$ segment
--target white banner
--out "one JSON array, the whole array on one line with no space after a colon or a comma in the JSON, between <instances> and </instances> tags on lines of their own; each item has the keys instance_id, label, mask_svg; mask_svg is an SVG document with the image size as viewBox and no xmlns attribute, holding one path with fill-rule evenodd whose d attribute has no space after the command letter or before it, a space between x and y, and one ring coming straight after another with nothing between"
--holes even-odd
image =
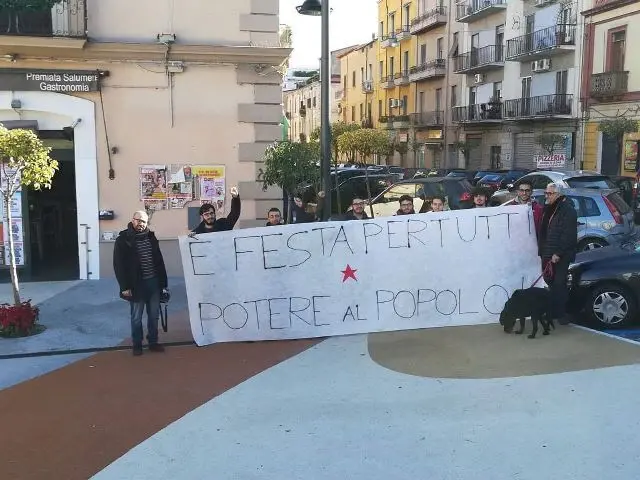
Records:
<instances>
[{"instance_id":1,"label":"white banner","mask_svg":"<svg viewBox=\"0 0 640 480\"><path fill-rule=\"evenodd\" d=\"M293 339L435 327L481 324L495 322L506 300L515 289L529 287L539 277L541 270L531 209L526 206L508 206L380 218L362 221L314 223L247 229L180 237L180 243L192 331L195 341L200 346L217 342Z\"/></svg>"}]
</instances>

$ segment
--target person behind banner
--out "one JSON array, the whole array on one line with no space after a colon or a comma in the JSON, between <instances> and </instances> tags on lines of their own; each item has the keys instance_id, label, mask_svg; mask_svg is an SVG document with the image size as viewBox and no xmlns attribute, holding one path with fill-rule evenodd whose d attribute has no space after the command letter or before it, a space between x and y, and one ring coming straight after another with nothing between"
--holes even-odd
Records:
<instances>
[{"instance_id":1,"label":"person behind banner","mask_svg":"<svg viewBox=\"0 0 640 480\"><path fill-rule=\"evenodd\" d=\"M569 319L566 313L566 305L568 298L567 278L569 265L575 260L577 249L577 213L571 201L562 192L562 186L550 182L545 189L545 200L546 204L541 222L538 240L538 253L541 258L543 271L549 273L545 274L545 281L550 287L552 295L551 318L557 320L561 324L569 324Z\"/></svg>"},{"instance_id":2,"label":"person behind banner","mask_svg":"<svg viewBox=\"0 0 640 480\"><path fill-rule=\"evenodd\" d=\"M443 212L445 208L445 200L443 196L434 196L431 202L431 212Z\"/></svg>"},{"instance_id":3,"label":"person behind banner","mask_svg":"<svg viewBox=\"0 0 640 480\"><path fill-rule=\"evenodd\" d=\"M231 190L232 201L231 202L231 210L229 214L226 218L216 218L216 211L214 205L206 203L200 207L199 212L201 219L201 223L191 232L201 234L215 232L232 230L240 217L241 209L241 202L237 188L233 187Z\"/></svg>"},{"instance_id":4,"label":"person behind banner","mask_svg":"<svg viewBox=\"0 0 640 480\"><path fill-rule=\"evenodd\" d=\"M540 226L542 219L544 207L537 202L532 196L533 189L531 183L524 181L518 185L517 196L513 199L503 204L504 205L527 205L531 206L533 215L536 234L539 235Z\"/></svg>"},{"instance_id":5,"label":"person behind banner","mask_svg":"<svg viewBox=\"0 0 640 480\"><path fill-rule=\"evenodd\" d=\"M158 241L154 233L148 229L148 214L144 211L136 211L127 228L119 233L114 245L113 262L114 272L120 288L120 297L128 301L130 305L131 334L133 346L133 356L142 355L143 330L142 319L145 308L147 313L147 337L150 352L164 352L164 347L158 343L158 319L160 312L161 295L166 294L168 285L166 269Z\"/></svg>"},{"instance_id":6,"label":"person behind banner","mask_svg":"<svg viewBox=\"0 0 640 480\"><path fill-rule=\"evenodd\" d=\"M369 218L364 209L365 207L365 203L363 199L356 197L352 199L351 209L342 218L343 221L360 220L365 220Z\"/></svg>"},{"instance_id":7,"label":"person behind banner","mask_svg":"<svg viewBox=\"0 0 640 480\"><path fill-rule=\"evenodd\" d=\"M481 187L475 187L472 191L471 196L472 194L473 203L470 208L486 208L487 206L488 200L490 196L488 189Z\"/></svg>"},{"instance_id":8,"label":"person behind banner","mask_svg":"<svg viewBox=\"0 0 640 480\"><path fill-rule=\"evenodd\" d=\"M266 224L267 227L271 226L275 226L282 225L282 216L281 212L278 208L272 207L268 212L268 220Z\"/></svg>"},{"instance_id":9,"label":"person behind banner","mask_svg":"<svg viewBox=\"0 0 640 480\"><path fill-rule=\"evenodd\" d=\"M400 209L396 213L396 215L408 215L415 214L413 199L410 195L402 195L399 199Z\"/></svg>"}]
</instances>

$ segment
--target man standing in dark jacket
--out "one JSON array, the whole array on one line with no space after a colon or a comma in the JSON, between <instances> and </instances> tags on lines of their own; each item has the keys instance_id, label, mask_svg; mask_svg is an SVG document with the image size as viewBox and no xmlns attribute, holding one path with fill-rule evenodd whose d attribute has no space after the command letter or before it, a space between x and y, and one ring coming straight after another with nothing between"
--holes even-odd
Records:
<instances>
[{"instance_id":1,"label":"man standing in dark jacket","mask_svg":"<svg viewBox=\"0 0 640 480\"><path fill-rule=\"evenodd\" d=\"M113 260L114 271L120 288L120 296L130 302L131 316L131 332L134 356L142 355L143 330L142 318L145 307L147 312L147 338L150 351L159 352L164 351L164 347L158 343L158 322L161 292L167 288L167 274L162 254L155 234L148 229L148 214L144 211L136 211L126 230L120 232L115 242Z\"/></svg>"},{"instance_id":2,"label":"man standing in dark jacket","mask_svg":"<svg viewBox=\"0 0 640 480\"><path fill-rule=\"evenodd\" d=\"M231 210L229 214L226 218L222 218L216 219L215 206L208 203L202 205L199 210L201 222L192 232L195 233L200 234L223 231L228 231L233 229L239 218L241 211L241 203L237 187L233 187L231 190L232 201L231 202Z\"/></svg>"},{"instance_id":3,"label":"man standing in dark jacket","mask_svg":"<svg viewBox=\"0 0 640 480\"><path fill-rule=\"evenodd\" d=\"M542 260L543 269L548 268L552 269L552 280L545 274L545 281L550 282L552 297L551 316L561 324L565 324L569 322L566 312L566 305L568 298L567 278L569 265L575 260L577 245L577 214L571 200L564 196L560 186L553 183L546 186L545 195L545 207L540 227L538 243L539 254Z\"/></svg>"}]
</instances>

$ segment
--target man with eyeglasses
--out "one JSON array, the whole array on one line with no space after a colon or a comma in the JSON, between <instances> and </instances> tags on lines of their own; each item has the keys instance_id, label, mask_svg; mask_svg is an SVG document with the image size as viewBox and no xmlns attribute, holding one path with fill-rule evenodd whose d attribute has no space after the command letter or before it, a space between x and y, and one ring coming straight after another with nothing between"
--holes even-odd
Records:
<instances>
[{"instance_id":1,"label":"man with eyeglasses","mask_svg":"<svg viewBox=\"0 0 640 480\"><path fill-rule=\"evenodd\" d=\"M525 181L524 181L519 184L517 191L517 196L513 199L505 203L504 205L530 205L532 209L536 234L539 232L544 209L532 196L533 189L531 184Z\"/></svg>"},{"instance_id":2,"label":"man with eyeglasses","mask_svg":"<svg viewBox=\"0 0 640 480\"><path fill-rule=\"evenodd\" d=\"M344 215L343 220L347 221L354 220L364 220L369 218L364 210L365 204L364 200L358 197L352 199L351 210Z\"/></svg>"},{"instance_id":3,"label":"man with eyeglasses","mask_svg":"<svg viewBox=\"0 0 640 480\"><path fill-rule=\"evenodd\" d=\"M577 213L571 201L564 196L560 185L549 183L545 190L545 206L540 228L538 243L538 252L541 257L545 280L550 287L552 295L552 303L551 314L553 319L557 319L560 324L567 324L570 320L566 314L566 305L568 298L567 278L569 265L575 260L577 249Z\"/></svg>"},{"instance_id":4,"label":"man with eyeglasses","mask_svg":"<svg viewBox=\"0 0 640 480\"><path fill-rule=\"evenodd\" d=\"M235 186L231 190L232 201L231 199L231 209L229 215L225 218L216 218L216 213L214 205L209 203L205 203L200 207L199 212L201 218L201 222L192 232L197 234L201 234L222 231L228 231L233 229L239 218L241 211L241 203L238 190Z\"/></svg>"},{"instance_id":5,"label":"man with eyeglasses","mask_svg":"<svg viewBox=\"0 0 640 480\"><path fill-rule=\"evenodd\" d=\"M396 215L409 215L415 213L413 199L410 195L404 194L399 199L400 209L396 213Z\"/></svg>"}]
</instances>

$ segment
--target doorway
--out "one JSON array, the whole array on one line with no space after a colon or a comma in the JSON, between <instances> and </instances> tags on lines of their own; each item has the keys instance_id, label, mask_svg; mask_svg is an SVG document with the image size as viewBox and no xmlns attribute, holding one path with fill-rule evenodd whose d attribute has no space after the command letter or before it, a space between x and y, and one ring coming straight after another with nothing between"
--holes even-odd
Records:
<instances>
[{"instance_id":1,"label":"doorway","mask_svg":"<svg viewBox=\"0 0 640 480\"><path fill-rule=\"evenodd\" d=\"M602 136L602 151L600 172L604 175L611 176L616 176L620 175L620 167L622 136L610 136L603 133Z\"/></svg>"},{"instance_id":2,"label":"doorway","mask_svg":"<svg viewBox=\"0 0 640 480\"><path fill-rule=\"evenodd\" d=\"M76 189L76 177L73 139L65 138L63 132L55 131L40 131L39 135L45 145L52 148L49 156L58 161L59 170L54 175L51 189L44 189L40 191L27 190L24 207L27 211L30 272L30 281L50 281L77 280L79 276L79 256Z\"/></svg>"}]
</instances>

